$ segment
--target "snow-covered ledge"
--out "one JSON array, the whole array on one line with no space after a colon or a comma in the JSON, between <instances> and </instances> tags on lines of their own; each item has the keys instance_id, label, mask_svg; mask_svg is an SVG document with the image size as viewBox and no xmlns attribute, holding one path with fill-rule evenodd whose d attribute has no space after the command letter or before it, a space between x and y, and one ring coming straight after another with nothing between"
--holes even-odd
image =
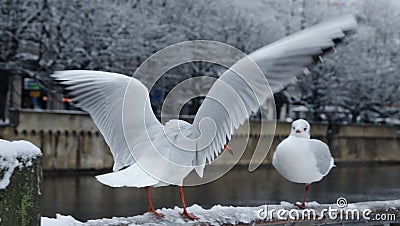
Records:
<instances>
[{"instance_id":1,"label":"snow-covered ledge","mask_svg":"<svg viewBox=\"0 0 400 226\"><path fill-rule=\"evenodd\" d=\"M346 200L342 198L335 204L320 204L316 202L310 202L306 204L308 209L302 210L287 202L283 202L279 205L264 205L256 207L237 207L216 205L210 209L204 209L200 206L196 204L188 208L188 211L193 213L200 219L197 221L191 221L180 216L181 208L177 207L173 209L165 208L156 211L164 215L164 219L159 219L148 213L141 215L129 217L114 217L111 219L102 219L90 220L86 222L81 222L75 219L71 216L64 216L59 214L54 218L42 217L42 226L69 225L93 226L100 225L116 226L147 225L288 225L324 225L352 224L389 225L395 222L400 223L400 200L363 202L347 204Z\"/></svg>"},{"instance_id":2,"label":"snow-covered ledge","mask_svg":"<svg viewBox=\"0 0 400 226\"><path fill-rule=\"evenodd\" d=\"M40 198L42 173L41 158L41 152L39 148L27 141L14 141L12 142L0 139L0 221L0 225L40 225L40 208L39 204Z\"/></svg>"}]
</instances>

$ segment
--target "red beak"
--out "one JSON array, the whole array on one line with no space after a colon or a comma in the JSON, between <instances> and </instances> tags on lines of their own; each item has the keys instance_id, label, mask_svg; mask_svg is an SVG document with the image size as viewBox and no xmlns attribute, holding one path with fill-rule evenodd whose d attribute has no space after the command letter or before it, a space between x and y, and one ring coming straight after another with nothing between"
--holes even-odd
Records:
<instances>
[{"instance_id":1,"label":"red beak","mask_svg":"<svg viewBox=\"0 0 400 226\"><path fill-rule=\"evenodd\" d=\"M301 130L297 130L295 131L297 134L301 133Z\"/></svg>"}]
</instances>

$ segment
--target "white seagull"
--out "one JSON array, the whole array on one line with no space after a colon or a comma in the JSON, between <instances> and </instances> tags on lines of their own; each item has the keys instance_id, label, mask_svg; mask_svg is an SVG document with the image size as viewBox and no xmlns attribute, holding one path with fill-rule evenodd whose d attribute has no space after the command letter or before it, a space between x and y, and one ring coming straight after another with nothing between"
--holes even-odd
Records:
<instances>
[{"instance_id":1,"label":"white seagull","mask_svg":"<svg viewBox=\"0 0 400 226\"><path fill-rule=\"evenodd\" d=\"M319 60L322 55L345 37L345 32L355 29L357 23L353 16L345 16L318 24L299 32L293 34L257 50L248 56L259 66L264 73L261 77L249 68L248 59L243 58L237 62L228 70L221 75L212 86L197 113L192 124L181 120L170 120L164 126L158 121L151 108L148 90L139 80L121 74L96 71L81 70L61 71L55 72L52 76L67 88L74 104L88 112L107 142L114 159L113 172L96 177L101 183L114 187L145 187L150 212L156 216L163 217L152 207L149 191L150 186L154 187L172 185L178 185L183 209L182 215L193 220L198 218L192 214L187 212L182 187L184 178L194 169L198 175L202 178L206 161L211 162L217 157L233 133L250 115L259 110L259 105L265 102L272 95L268 90L268 84L273 92L277 92L290 83L295 81L297 75L301 75L307 67Z\"/></svg>"},{"instance_id":2,"label":"white seagull","mask_svg":"<svg viewBox=\"0 0 400 226\"><path fill-rule=\"evenodd\" d=\"M272 164L281 175L286 179L292 182L299 183L306 183L306 189L303 202L294 204L300 208L305 208L305 204L311 183L320 181L323 177L327 175L334 166L334 160L330 152L328 145L321 141L316 139L310 139L310 125L306 120L300 119L293 122L291 126L291 131L289 137L283 140L277 147L273 157Z\"/></svg>"}]
</instances>

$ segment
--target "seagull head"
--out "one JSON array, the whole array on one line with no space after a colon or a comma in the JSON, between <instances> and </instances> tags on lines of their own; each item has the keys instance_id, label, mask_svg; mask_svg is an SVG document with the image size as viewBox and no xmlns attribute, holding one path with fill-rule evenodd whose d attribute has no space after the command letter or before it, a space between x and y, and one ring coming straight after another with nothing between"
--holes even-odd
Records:
<instances>
[{"instance_id":1,"label":"seagull head","mask_svg":"<svg viewBox=\"0 0 400 226\"><path fill-rule=\"evenodd\" d=\"M294 121L291 126L291 131L290 136L293 136L305 138L310 138L310 125L307 121L302 119L297 119L299 120Z\"/></svg>"}]
</instances>

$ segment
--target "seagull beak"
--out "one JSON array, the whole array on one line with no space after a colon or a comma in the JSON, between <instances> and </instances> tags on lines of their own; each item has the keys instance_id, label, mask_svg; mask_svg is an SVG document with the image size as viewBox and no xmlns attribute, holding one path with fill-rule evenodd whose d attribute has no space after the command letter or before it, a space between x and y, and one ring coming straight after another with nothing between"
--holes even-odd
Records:
<instances>
[{"instance_id":1,"label":"seagull beak","mask_svg":"<svg viewBox=\"0 0 400 226\"><path fill-rule=\"evenodd\" d=\"M302 131L297 129L295 132L297 133L295 134L300 134L301 132Z\"/></svg>"},{"instance_id":2,"label":"seagull beak","mask_svg":"<svg viewBox=\"0 0 400 226\"><path fill-rule=\"evenodd\" d=\"M234 154L232 150L229 146L225 144L224 147L224 151L228 151L231 155L235 155Z\"/></svg>"}]
</instances>

